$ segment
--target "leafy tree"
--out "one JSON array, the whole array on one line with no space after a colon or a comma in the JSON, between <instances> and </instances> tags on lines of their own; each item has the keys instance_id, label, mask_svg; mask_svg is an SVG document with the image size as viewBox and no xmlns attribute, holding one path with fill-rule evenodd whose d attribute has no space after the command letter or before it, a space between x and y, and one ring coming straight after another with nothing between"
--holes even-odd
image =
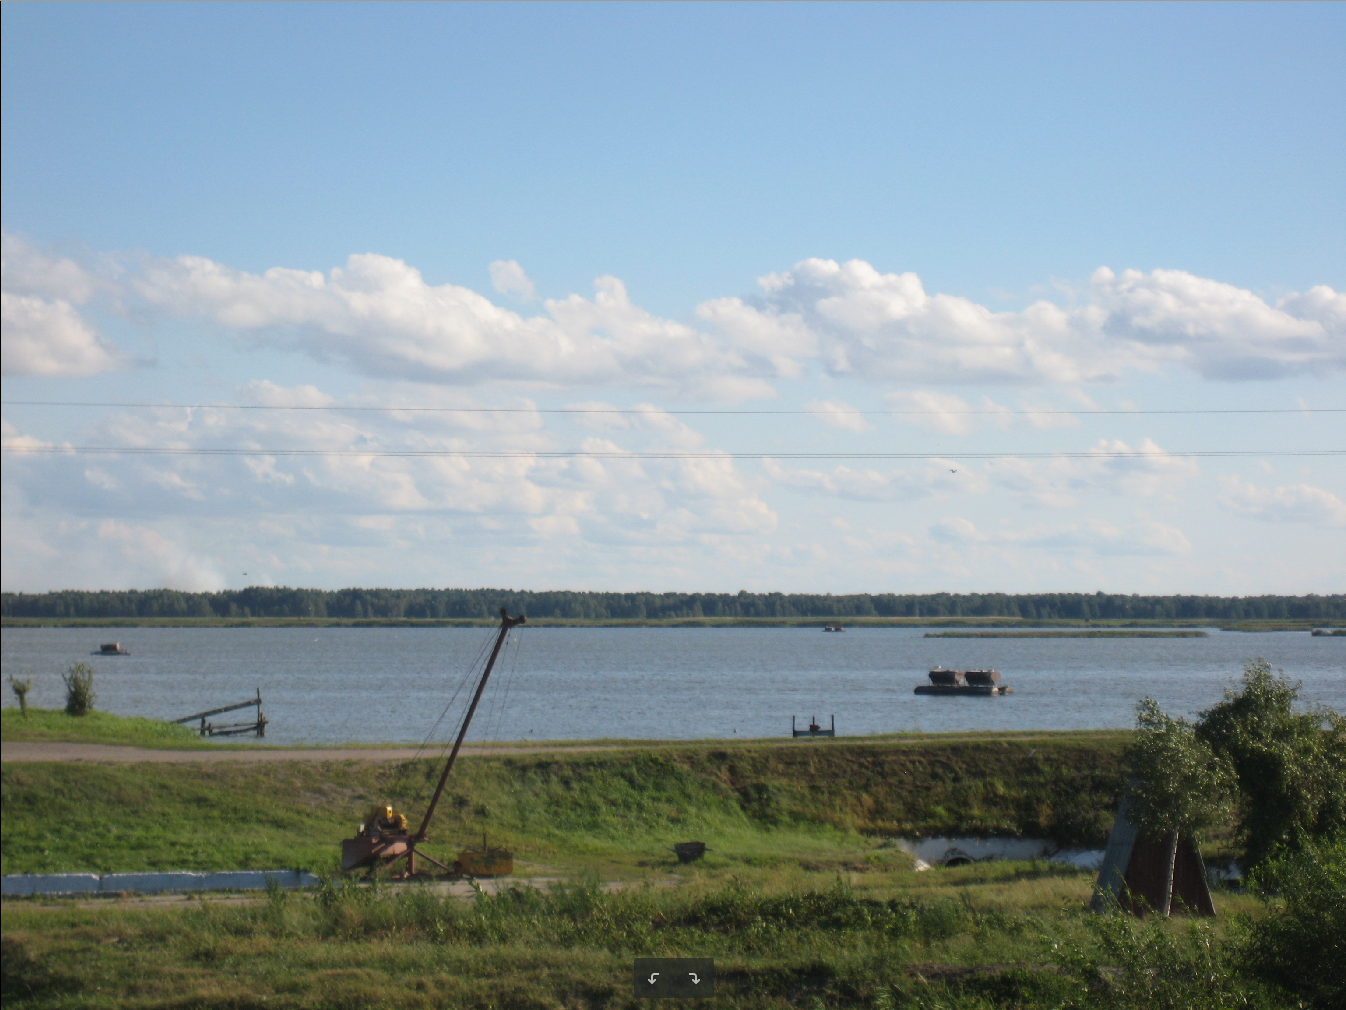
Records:
<instances>
[{"instance_id":1,"label":"leafy tree","mask_svg":"<svg viewBox=\"0 0 1346 1010\"><path fill-rule=\"evenodd\" d=\"M1198 737L1233 766L1242 798L1239 808L1239 826L1246 853L1245 866L1257 866L1280 848L1290 852L1302 850L1313 839L1340 837L1346 832L1346 719L1330 709L1319 707L1306 712L1294 711L1301 686L1275 674L1267 661L1259 658L1246 664L1239 690L1227 690L1221 703L1202 713L1196 729Z\"/></svg>"},{"instance_id":2,"label":"leafy tree","mask_svg":"<svg viewBox=\"0 0 1346 1010\"><path fill-rule=\"evenodd\" d=\"M1164 839L1167 845L1166 880L1163 895L1171 894L1180 839L1192 837L1227 816L1230 795L1235 783L1232 767L1223 756L1215 754L1187 720L1168 717L1154 700L1146 697L1137 704L1137 734L1131 749L1132 777L1126 789L1127 815L1143 835ZM1167 896L1161 912L1168 915Z\"/></svg>"},{"instance_id":3,"label":"leafy tree","mask_svg":"<svg viewBox=\"0 0 1346 1010\"><path fill-rule=\"evenodd\" d=\"M1192 724L1183 719L1168 717L1152 698L1144 698L1137 704L1137 734L1131 749L1132 777L1126 791L1128 817L1144 835L1163 837L1175 832L1182 836L1193 836L1227 816L1231 793L1236 783L1233 769L1226 758L1216 754Z\"/></svg>"}]
</instances>

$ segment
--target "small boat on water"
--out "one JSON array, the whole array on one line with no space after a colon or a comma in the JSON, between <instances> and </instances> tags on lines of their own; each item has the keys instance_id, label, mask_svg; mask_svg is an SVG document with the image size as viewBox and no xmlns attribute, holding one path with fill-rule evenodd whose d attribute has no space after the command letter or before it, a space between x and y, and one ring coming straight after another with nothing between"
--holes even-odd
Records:
<instances>
[{"instance_id":1,"label":"small boat on water","mask_svg":"<svg viewBox=\"0 0 1346 1010\"><path fill-rule=\"evenodd\" d=\"M844 632L845 628L840 625L826 625L823 629L824 632Z\"/></svg>"},{"instance_id":2,"label":"small boat on water","mask_svg":"<svg viewBox=\"0 0 1346 1010\"><path fill-rule=\"evenodd\" d=\"M117 641L112 643L105 643L101 644L99 650L93 655L130 655L129 650L123 649Z\"/></svg>"},{"instance_id":3,"label":"small boat on water","mask_svg":"<svg viewBox=\"0 0 1346 1010\"><path fill-rule=\"evenodd\" d=\"M966 671L938 669L929 671L930 684L917 685L913 693L920 695L998 696L1011 693L1009 686L1000 684L1000 673L995 670L970 670Z\"/></svg>"}]
</instances>

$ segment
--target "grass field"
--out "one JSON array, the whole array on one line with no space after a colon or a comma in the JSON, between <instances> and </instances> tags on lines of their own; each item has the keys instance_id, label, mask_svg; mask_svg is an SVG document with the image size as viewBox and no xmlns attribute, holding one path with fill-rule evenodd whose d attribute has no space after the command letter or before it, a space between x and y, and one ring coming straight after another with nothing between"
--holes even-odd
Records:
<instances>
[{"instance_id":1,"label":"grass field","mask_svg":"<svg viewBox=\"0 0 1346 1010\"><path fill-rule=\"evenodd\" d=\"M247 901L201 898L162 901L21 899L3 905L3 1006L134 1010L306 1008L441 1008L596 1010L634 1007L633 956L715 957L718 996L708 1005L738 1008L996 1010L1292 1008L1294 1001L1246 973L1248 925L1269 911L1249 896L1220 893L1215 924L1125 920L1086 913L1094 875L1056 864L1002 862L917 872L891 836L950 834L1023 835L1100 846L1110 826L1129 733L1039 733L746 743L687 743L469 758L454 775L428 851L442 856L485 832L516 852L516 876L565 882L538 890L524 881L496 896L463 901L421 885L363 887L335 873L338 846L374 799L420 811L440 765L433 760L179 764L7 764L0 771L0 852L6 872L305 867L329 880L317 895L276 892ZM668 847L695 837L711 847L704 861L680 866Z\"/></svg>"},{"instance_id":2,"label":"grass field","mask_svg":"<svg viewBox=\"0 0 1346 1010\"><path fill-rule=\"evenodd\" d=\"M0 739L7 741L63 741L177 749L198 749L222 746L205 741L193 730L186 726L146 718L118 716L95 711L79 716L71 716L60 710L41 709L30 706L26 716L17 708L0 708Z\"/></svg>"},{"instance_id":3,"label":"grass field","mask_svg":"<svg viewBox=\"0 0 1346 1010\"><path fill-rule=\"evenodd\" d=\"M1237 973L1238 934L1229 935L1230 913L1262 914L1254 900L1234 895L1217 895L1220 917L1213 926L1112 919L1085 913L1093 875L1045 864L999 863L915 873L906 869L874 868L874 872L698 868L681 871L676 887L635 887L609 894L592 877L543 891L524 886L470 902L444 898L429 888L371 889L333 883L315 897L280 893L246 904L193 900L155 909L105 902L10 902L5 909L5 1005L14 1007L211 1008L628 1008L646 1005L633 998L633 956L714 957L717 992L710 1006L742 1008L920 1008L924 1010L1062 1010L1073 1007L1289 1010L1294 1003Z\"/></svg>"}]
</instances>

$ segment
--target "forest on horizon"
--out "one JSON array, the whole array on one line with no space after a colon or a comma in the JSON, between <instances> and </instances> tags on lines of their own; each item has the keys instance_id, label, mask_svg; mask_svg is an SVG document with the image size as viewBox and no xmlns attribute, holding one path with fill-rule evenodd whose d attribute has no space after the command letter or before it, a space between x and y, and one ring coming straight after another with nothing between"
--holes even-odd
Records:
<instances>
[{"instance_id":1,"label":"forest on horizon","mask_svg":"<svg viewBox=\"0 0 1346 1010\"><path fill-rule=\"evenodd\" d=\"M1007 618L1029 620L1346 620L1346 594L1327 595L1224 597L1187 595L1154 596L1096 593L878 594L694 593L527 591L508 589L358 589L327 590L255 586L242 589L194 593L168 589L0 593L0 617L9 618L295 618L364 619L479 619L497 616L501 607L535 618L577 620L621 620L845 618Z\"/></svg>"}]
</instances>

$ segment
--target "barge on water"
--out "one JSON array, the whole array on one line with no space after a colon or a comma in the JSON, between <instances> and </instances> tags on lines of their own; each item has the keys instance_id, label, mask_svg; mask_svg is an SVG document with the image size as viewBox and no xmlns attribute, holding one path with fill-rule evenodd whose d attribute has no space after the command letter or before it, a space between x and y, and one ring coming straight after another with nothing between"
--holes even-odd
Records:
<instances>
[{"instance_id":1,"label":"barge on water","mask_svg":"<svg viewBox=\"0 0 1346 1010\"><path fill-rule=\"evenodd\" d=\"M913 693L920 695L998 696L1011 693L1009 686L1000 684L1000 673L995 670L948 670L937 668L929 672L930 684L918 685Z\"/></svg>"}]
</instances>

